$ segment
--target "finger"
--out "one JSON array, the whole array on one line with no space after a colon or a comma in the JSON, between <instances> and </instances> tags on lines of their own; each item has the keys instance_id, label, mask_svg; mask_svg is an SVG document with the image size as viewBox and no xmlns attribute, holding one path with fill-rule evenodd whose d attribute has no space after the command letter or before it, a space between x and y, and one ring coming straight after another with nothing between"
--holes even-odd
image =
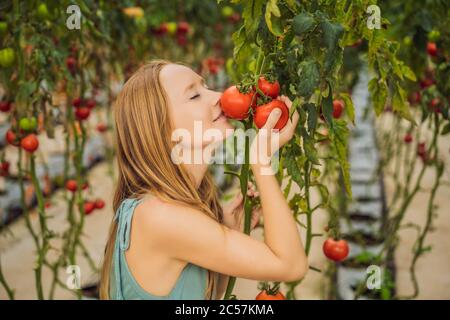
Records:
<instances>
[{"instance_id":1,"label":"finger","mask_svg":"<svg viewBox=\"0 0 450 320\"><path fill-rule=\"evenodd\" d=\"M272 110L265 124L262 128L263 129L269 130L273 129L276 124L278 121L282 113L281 109L277 108L276 108Z\"/></svg>"},{"instance_id":2,"label":"finger","mask_svg":"<svg viewBox=\"0 0 450 320\"><path fill-rule=\"evenodd\" d=\"M292 102L287 96L283 95L279 97L278 98L278 99L284 102L289 109L292 107Z\"/></svg>"},{"instance_id":3,"label":"finger","mask_svg":"<svg viewBox=\"0 0 450 320\"><path fill-rule=\"evenodd\" d=\"M253 209L251 223L252 228L253 228L259 223L261 215L261 213L260 209L255 209L254 211Z\"/></svg>"},{"instance_id":4,"label":"finger","mask_svg":"<svg viewBox=\"0 0 450 320\"><path fill-rule=\"evenodd\" d=\"M243 201L243 197L241 192L237 192L239 193L235 196L230 204L230 206L233 210L234 209L239 206L242 202Z\"/></svg>"}]
</instances>

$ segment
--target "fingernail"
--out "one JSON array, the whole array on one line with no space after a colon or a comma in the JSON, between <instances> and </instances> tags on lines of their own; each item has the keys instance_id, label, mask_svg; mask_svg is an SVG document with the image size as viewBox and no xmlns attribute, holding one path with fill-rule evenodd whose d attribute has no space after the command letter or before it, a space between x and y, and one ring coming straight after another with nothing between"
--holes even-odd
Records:
<instances>
[{"instance_id":1,"label":"fingernail","mask_svg":"<svg viewBox=\"0 0 450 320\"><path fill-rule=\"evenodd\" d=\"M274 110L274 114L277 116L281 114L281 110L277 108L277 109Z\"/></svg>"}]
</instances>

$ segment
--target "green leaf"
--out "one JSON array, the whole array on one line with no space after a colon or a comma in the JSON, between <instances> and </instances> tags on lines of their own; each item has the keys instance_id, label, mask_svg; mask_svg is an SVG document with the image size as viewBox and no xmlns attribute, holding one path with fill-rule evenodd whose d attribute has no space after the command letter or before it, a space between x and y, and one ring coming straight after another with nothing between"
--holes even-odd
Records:
<instances>
[{"instance_id":1,"label":"green leaf","mask_svg":"<svg viewBox=\"0 0 450 320\"><path fill-rule=\"evenodd\" d=\"M285 0L285 2L287 6L290 10L295 12L297 8L296 1L294 0Z\"/></svg>"},{"instance_id":2,"label":"green leaf","mask_svg":"<svg viewBox=\"0 0 450 320\"><path fill-rule=\"evenodd\" d=\"M308 103L303 106L307 111L308 115L308 130L310 135L314 135L313 134L315 131L317 124L317 120L318 116L317 112L316 105L312 103Z\"/></svg>"},{"instance_id":3,"label":"green leaf","mask_svg":"<svg viewBox=\"0 0 450 320\"><path fill-rule=\"evenodd\" d=\"M407 103L406 98L406 93L404 89L400 87L400 86L397 82L395 87L396 89L392 99L392 107L395 112L398 112L399 115L404 118L412 122L414 122L414 121L410 112L409 103Z\"/></svg>"},{"instance_id":4,"label":"green leaf","mask_svg":"<svg viewBox=\"0 0 450 320\"><path fill-rule=\"evenodd\" d=\"M317 150L314 145L314 141L311 139L304 139L303 147L305 151L305 154L309 161L316 165L320 165L320 163L318 160Z\"/></svg>"},{"instance_id":5,"label":"green leaf","mask_svg":"<svg viewBox=\"0 0 450 320\"><path fill-rule=\"evenodd\" d=\"M247 36L246 35L244 26L240 26L242 27L237 31L233 33L232 38L235 46L234 48L233 55L235 60L238 65L244 62L243 58L247 56L251 56L252 52L253 52L250 44L251 42L247 40Z\"/></svg>"},{"instance_id":6,"label":"green leaf","mask_svg":"<svg viewBox=\"0 0 450 320\"><path fill-rule=\"evenodd\" d=\"M330 126L331 127L333 127L333 119L332 115L333 111L333 98L331 85L328 81L328 87L329 89L328 96L323 99L323 104L322 113L326 121Z\"/></svg>"},{"instance_id":7,"label":"green leaf","mask_svg":"<svg viewBox=\"0 0 450 320\"><path fill-rule=\"evenodd\" d=\"M333 23L329 22L328 20L324 20L323 22L322 20L321 26L323 33L323 39L325 46L329 49L333 49L337 47L339 39L342 35L344 31L344 30L341 24Z\"/></svg>"},{"instance_id":8,"label":"green leaf","mask_svg":"<svg viewBox=\"0 0 450 320\"><path fill-rule=\"evenodd\" d=\"M265 20L267 25L270 32L277 36L278 36L282 35L282 31L279 28L279 20L277 23L273 23L272 19L274 18L272 17L279 18L280 18L281 14L277 4L278 0L269 0L266 6L265 16Z\"/></svg>"},{"instance_id":9,"label":"green leaf","mask_svg":"<svg viewBox=\"0 0 450 320\"><path fill-rule=\"evenodd\" d=\"M286 157L284 159L284 164L287 169L288 174L291 176L292 180L296 182L301 189L304 185L304 181L302 177L301 168L296 160L296 157L294 152L292 148L289 148L286 153Z\"/></svg>"},{"instance_id":10,"label":"green leaf","mask_svg":"<svg viewBox=\"0 0 450 320\"><path fill-rule=\"evenodd\" d=\"M413 71L407 66L403 64L402 63L401 69L404 76L412 81L417 81L417 79Z\"/></svg>"},{"instance_id":11,"label":"green leaf","mask_svg":"<svg viewBox=\"0 0 450 320\"><path fill-rule=\"evenodd\" d=\"M444 126L442 130L441 135L445 135L449 133L450 133L450 122L448 123Z\"/></svg>"},{"instance_id":12,"label":"green leaf","mask_svg":"<svg viewBox=\"0 0 450 320\"><path fill-rule=\"evenodd\" d=\"M320 165L318 158L317 150L314 145L315 141L313 138L311 138L306 130L303 126L300 130L300 135L302 136L303 140L303 146L304 152L308 160L313 163L317 165Z\"/></svg>"},{"instance_id":13,"label":"green leaf","mask_svg":"<svg viewBox=\"0 0 450 320\"><path fill-rule=\"evenodd\" d=\"M307 13L302 13L293 18L292 27L295 34L299 36L303 35L304 33L308 32L314 27L315 23L313 16Z\"/></svg>"},{"instance_id":14,"label":"green leaf","mask_svg":"<svg viewBox=\"0 0 450 320\"><path fill-rule=\"evenodd\" d=\"M262 14L262 10L265 0L254 0L250 1L247 1L243 10L242 15L247 36L254 33L257 32L258 27L261 20Z\"/></svg>"},{"instance_id":15,"label":"green leaf","mask_svg":"<svg viewBox=\"0 0 450 320\"><path fill-rule=\"evenodd\" d=\"M311 60L307 60L300 63L298 71L298 75L301 80L298 86L298 91L299 95L307 98L311 96L316 88L317 88L319 84L320 76L319 69L315 61Z\"/></svg>"},{"instance_id":16,"label":"green leaf","mask_svg":"<svg viewBox=\"0 0 450 320\"><path fill-rule=\"evenodd\" d=\"M351 198L352 194L350 178L350 166L348 162L347 155L347 143L348 139L349 131L344 120L336 120L334 126L330 132L330 137L334 145L337 156L338 161L340 165L346 191L349 197Z\"/></svg>"},{"instance_id":17,"label":"green leaf","mask_svg":"<svg viewBox=\"0 0 450 320\"><path fill-rule=\"evenodd\" d=\"M289 110L289 117L291 118L294 113L298 108L300 105L300 98L298 97L296 97L292 103L292 105L290 109Z\"/></svg>"},{"instance_id":18,"label":"green leaf","mask_svg":"<svg viewBox=\"0 0 450 320\"><path fill-rule=\"evenodd\" d=\"M388 91L387 85L385 79L380 79L374 78L370 80L368 85L374 107L375 112L378 117L383 111L385 107Z\"/></svg>"},{"instance_id":19,"label":"green leaf","mask_svg":"<svg viewBox=\"0 0 450 320\"><path fill-rule=\"evenodd\" d=\"M354 105L353 103L350 95L346 93L341 93L340 96L344 101L345 106L345 110L353 125L355 125L355 112Z\"/></svg>"},{"instance_id":20,"label":"green leaf","mask_svg":"<svg viewBox=\"0 0 450 320\"><path fill-rule=\"evenodd\" d=\"M323 20L320 25L323 32L323 39L326 49L325 63L324 67L326 72L330 71L336 60L337 56L337 49L339 48L338 44L339 40L343 34L344 29L341 24L332 23L327 20Z\"/></svg>"},{"instance_id":21,"label":"green leaf","mask_svg":"<svg viewBox=\"0 0 450 320\"><path fill-rule=\"evenodd\" d=\"M329 191L325 185L321 184L317 184L318 190L319 188L319 193L321 194L322 200L322 204L326 206L329 202Z\"/></svg>"}]
</instances>

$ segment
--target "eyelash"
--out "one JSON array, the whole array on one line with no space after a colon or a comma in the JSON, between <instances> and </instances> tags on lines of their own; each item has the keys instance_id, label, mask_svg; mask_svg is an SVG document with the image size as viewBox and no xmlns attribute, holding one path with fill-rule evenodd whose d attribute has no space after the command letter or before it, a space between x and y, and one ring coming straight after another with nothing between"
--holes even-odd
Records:
<instances>
[{"instance_id":1,"label":"eyelash","mask_svg":"<svg viewBox=\"0 0 450 320\"><path fill-rule=\"evenodd\" d=\"M199 95L201 94L196 94L189 99L192 100L193 100L201 96ZM209 87L205 84L203 84L204 88L208 89L209 91Z\"/></svg>"}]
</instances>

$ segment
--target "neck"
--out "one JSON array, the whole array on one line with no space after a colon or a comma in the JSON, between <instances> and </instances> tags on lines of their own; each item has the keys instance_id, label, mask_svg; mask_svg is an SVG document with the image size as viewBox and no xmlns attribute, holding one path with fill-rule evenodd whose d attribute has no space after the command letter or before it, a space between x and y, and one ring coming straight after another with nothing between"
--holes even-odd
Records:
<instances>
[{"instance_id":1,"label":"neck","mask_svg":"<svg viewBox=\"0 0 450 320\"><path fill-rule=\"evenodd\" d=\"M204 164L183 164L186 169L191 176L193 177L195 182L196 188L199 188L200 184L204 177L207 170L208 166L205 162Z\"/></svg>"}]
</instances>

